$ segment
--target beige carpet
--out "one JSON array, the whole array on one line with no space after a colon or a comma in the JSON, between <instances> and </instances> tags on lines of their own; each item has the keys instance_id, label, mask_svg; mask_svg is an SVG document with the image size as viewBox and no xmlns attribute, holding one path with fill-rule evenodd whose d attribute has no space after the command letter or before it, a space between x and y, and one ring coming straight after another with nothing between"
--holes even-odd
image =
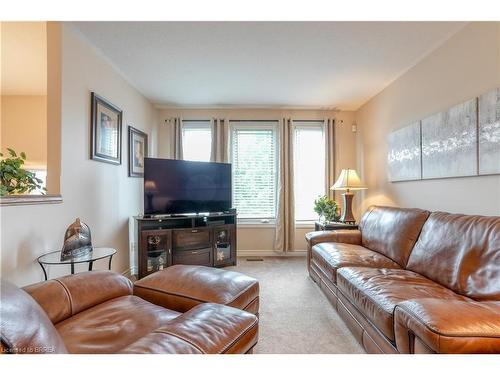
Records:
<instances>
[{"instance_id":1,"label":"beige carpet","mask_svg":"<svg viewBox=\"0 0 500 375\"><path fill-rule=\"evenodd\" d=\"M352 336L349 330L317 286L308 275L306 268L306 259L302 257L265 257L263 261L248 261L244 258L238 258L238 266L226 268L241 272L258 279L260 284L260 313L259 342L254 353L272 353L277 354L292 353L296 354L335 353L349 354L365 352Z\"/></svg>"}]
</instances>

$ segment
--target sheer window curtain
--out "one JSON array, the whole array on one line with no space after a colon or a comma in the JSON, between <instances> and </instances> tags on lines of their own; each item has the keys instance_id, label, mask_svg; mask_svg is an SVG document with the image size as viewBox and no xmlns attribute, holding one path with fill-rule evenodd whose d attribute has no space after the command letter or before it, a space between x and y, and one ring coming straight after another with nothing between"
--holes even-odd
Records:
<instances>
[{"instance_id":1,"label":"sheer window curtain","mask_svg":"<svg viewBox=\"0 0 500 375\"><path fill-rule=\"evenodd\" d=\"M177 117L168 121L171 127L170 128L171 149L170 156L173 159L183 160L182 131L182 118Z\"/></svg>"},{"instance_id":2,"label":"sheer window curtain","mask_svg":"<svg viewBox=\"0 0 500 375\"><path fill-rule=\"evenodd\" d=\"M226 119L211 119L212 142L211 151L211 155L210 162L218 162L229 163L229 153L228 149L229 145L229 121Z\"/></svg>"},{"instance_id":3,"label":"sheer window curtain","mask_svg":"<svg viewBox=\"0 0 500 375\"><path fill-rule=\"evenodd\" d=\"M276 251L289 252L294 250L295 224L294 199L294 194L293 183L294 179L293 172L293 146L294 142L293 135L293 124L291 120L283 118L279 123L278 142L279 146L278 189L278 198L274 247Z\"/></svg>"},{"instance_id":4,"label":"sheer window curtain","mask_svg":"<svg viewBox=\"0 0 500 375\"><path fill-rule=\"evenodd\" d=\"M324 119L324 128L325 152L326 153L325 158L325 191L327 196L331 199L335 200L335 192L329 188L335 183L336 174L335 176L335 119Z\"/></svg>"}]
</instances>

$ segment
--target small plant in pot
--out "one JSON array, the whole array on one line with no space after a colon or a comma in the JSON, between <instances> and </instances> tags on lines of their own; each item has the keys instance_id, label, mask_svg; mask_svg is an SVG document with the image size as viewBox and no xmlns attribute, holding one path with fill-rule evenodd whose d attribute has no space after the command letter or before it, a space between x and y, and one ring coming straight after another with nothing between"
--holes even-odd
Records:
<instances>
[{"instance_id":1,"label":"small plant in pot","mask_svg":"<svg viewBox=\"0 0 500 375\"><path fill-rule=\"evenodd\" d=\"M23 151L18 155L13 149L7 148L10 157L4 157L4 153L0 153L1 160L0 161L0 196L28 194L35 190L42 189L44 192L46 189L42 187L43 181L36 177L34 173L23 168L26 159L26 155Z\"/></svg>"},{"instance_id":2,"label":"small plant in pot","mask_svg":"<svg viewBox=\"0 0 500 375\"><path fill-rule=\"evenodd\" d=\"M319 222L334 222L339 221L340 217L340 209L337 202L329 198L325 195L320 197L314 201L314 210L319 216Z\"/></svg>"}]
</instances>

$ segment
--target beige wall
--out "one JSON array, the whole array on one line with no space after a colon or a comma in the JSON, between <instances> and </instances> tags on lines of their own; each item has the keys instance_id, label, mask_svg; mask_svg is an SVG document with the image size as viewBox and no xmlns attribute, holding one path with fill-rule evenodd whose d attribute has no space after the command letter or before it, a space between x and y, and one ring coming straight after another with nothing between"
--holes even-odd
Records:
<instances>
[{"instance_id":1,"label":"beige wall","mask_svg":"<svg viewBox=\"0 0 500 375\"><path fill-rule=\"evenodd\" d=\"M65 229L77 216L90 225L91 231L94 246L111 246L119 251L113 262L113 269L122 272L128 269L128 217L142 211L142 179L127 177L127 153L128 147L127 126L132 125L155 137L154 125L157 120L156 111L150 103L133 88L108 64L69 25L63 25L62 74L62 143L61 188L63 204L1 207L1 265L2 277L22 285L42 280L43 275L35 260L37 256L48 251L61 249ZM89 160L89 135L90 91L95 91L123 109L122 155L122 166L117 166ZM51 267L49 277L67 274L69 270L62 267ZM106 262L99 262L94 266L106 269Z\"/></svg>"},{"instance_id":2,"label":"beige wall","mask_svg":"<svg viewBox=\"0 0 500 375\"><path fill-rule=\"evenodd\" d=\"M359 128L357 140L358 166L362 171L362 176L369 189L357 196L363 210L370 204L383 204L471 214L500 215L500 176L489 176L443 179L393 183L388 182L386 168L387 136L391 131L403 127L409 123L479 95L500 85L500 23L475 23L468 25L368 102L357 112L356 119Z\"/></svg>"},{"instance_id":3,"label":"beige wall","mask_svg":"<svg viewBox=\"0 0 500 375\"><path fill-rule=\"evenodd\" d=\"M46 169L47 161L47 97L44 95L1 95L1 148L3 153L7 147L12 148L18 153L22 151L27 154L27 159L26 166Z\"/></svg>"},{"instance_id":4,"label":"beige wall","mask_svg":"<svg viewBox=\"0 0 500 375\"><path fill-rule=\"evenodd\" d=\"M233 120L241 119L270 120L278 120L284 117L296 120L321 120L328 117L336 119L336 165L337 175L341 168L354 168L356 164L356 137L351 128L354 121L355 112L339 112L316 110L265 109L245 109L164 109L159 112L160 125L158 131L158 156L163 157L169 157L170 140L164 120L173 117L181 117L185 119L208 119L215 117ZM238 250L241 254L262 253L270 254L274 247L274 240L275 230L273 226L266 225L262 226L254 225L246 226L240 224L238 232ZM305 234L313 229L313 226L297 228L295 238L295 250L300 251L306 249ZM341 199L339 194L336 199Z\"/></svg>"}]
</instances>

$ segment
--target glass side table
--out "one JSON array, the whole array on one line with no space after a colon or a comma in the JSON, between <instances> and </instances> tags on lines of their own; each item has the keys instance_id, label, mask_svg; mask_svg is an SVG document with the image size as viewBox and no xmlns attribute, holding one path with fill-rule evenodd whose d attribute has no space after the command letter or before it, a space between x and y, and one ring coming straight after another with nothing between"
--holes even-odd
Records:
<instances>
[{"instance_id":1,"label":"glass side table","mask_svg":"<svg viewBox=\"0 0 500 375\"><path fill-rule=\"evenodd\" d=\"M94 247L92 252L79 257L74 258L65 260L60 260L61 251L55 251L47 253L37 258L38 263L39 263L44 273L45 280L48 280L48 276L45 267L47 265L71 265L71 274L75 273L74 265L78 263L88 263L88 270L92 272L93 264L94 262L101 259L109 258L108 269L111 270L112 257L116 254L116 250L112 248L98 247Z\"/></svg>"}]
</instances>

